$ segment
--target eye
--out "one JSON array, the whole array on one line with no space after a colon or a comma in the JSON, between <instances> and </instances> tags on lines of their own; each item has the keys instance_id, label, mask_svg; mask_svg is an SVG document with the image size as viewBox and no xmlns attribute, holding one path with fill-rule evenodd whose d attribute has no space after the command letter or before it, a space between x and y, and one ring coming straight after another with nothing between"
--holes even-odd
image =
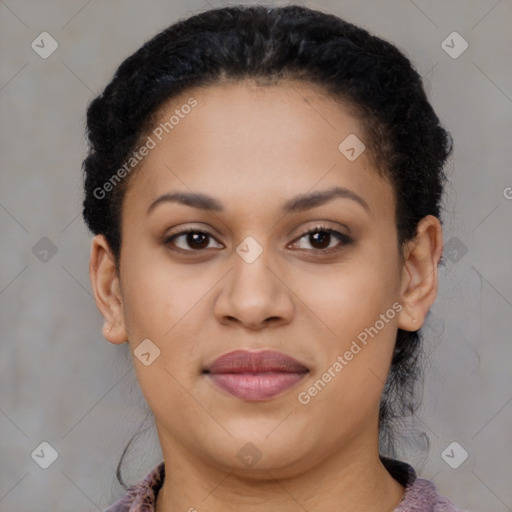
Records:
<instances>
[{"instance_id":1,"label":"eye","mask_svg":"<svg viewBox=\"0 0 512 512\"><path fill-rule=\"evenodd\" d=\"M190 252L203 250L209 247L209 241L214 240L213 236L206 232L192 229L177 233L165 239L163 244L168 245L172 244L182 251ZM181 241L181 248L179 242L178 244L177 241ZM221 245L217 247L223 247Z\"/></svg>"},{"instance_id":2,"label":"eye","mask_svg":"<svg viewBox=\"0 0 512 512\"><path fill-rule=\"evenodd\" d=\"M298 245L304 238L307 246L308 243L313 249L309 249L308 247L299 247L300 249L313 250L320 253L330 253L339 250L344 246L349 244L353 241L349 236L334 229L323 226L316 226L302 235L302 236L297 239L300 242L294 242L294 245ZM337 244L332 245L332 242L336 242L337 238Z\"/></svg>"},{"instance_id":3,"label":"eye","mask_svg":"<svg viewBox=\"0 0 512 512\"><path fill-rule=\"evenodd\" d=\"M294 248L305 249L305 250L325 254L340 250L346 245L350 244L352 240L349 236L331 228L323 226L316 226L302 235L292 244ZM200 252L209 248L210 242L216 239L210 233L195 229L189 229L174 234L164 239L164 245L169 246L174 246L173 249L179 252ZM303 239L312 248L304 247ZM221 248L224 246L218 243L214 248Z\"/></svg>"}]
</instances>

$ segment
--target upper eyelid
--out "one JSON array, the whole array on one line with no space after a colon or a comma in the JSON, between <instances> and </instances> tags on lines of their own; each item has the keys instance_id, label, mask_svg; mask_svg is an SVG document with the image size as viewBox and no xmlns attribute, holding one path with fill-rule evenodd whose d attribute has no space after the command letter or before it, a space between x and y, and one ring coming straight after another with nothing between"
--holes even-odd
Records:
<instances>
[{"instance_id":1,"label":"upper eyelid","mask_svg":"<svg viewBox=\"0 0 512 512\"><path fill-rule=\"evenodd\" d=\"M337 231L348 237L351 235L351 230L348 225L330 220L321 220L313 221L313 223L309 228L303 228L299 236L303 235L313 230L318 229L323 229L333 231ZM175 233L165 234L163 238L167 239L173 236L191 232L200 232L205 233L213 237L219 236L223 236L222 233L215 228L209 225L204 228L199 225L197 226L192 225L191 227L185 227ZM346 229L347 233L340 232L340 226ZM330 226L328 224L333 222L339 226L336 227ZM216 235L211 233L211 231L218 234Z\"/></svg>"}]
</instances>

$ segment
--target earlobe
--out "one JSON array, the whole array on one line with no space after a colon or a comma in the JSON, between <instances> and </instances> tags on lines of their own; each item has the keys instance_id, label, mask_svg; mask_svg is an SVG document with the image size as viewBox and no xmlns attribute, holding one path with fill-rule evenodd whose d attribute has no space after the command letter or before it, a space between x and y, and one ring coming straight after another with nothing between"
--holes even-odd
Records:
<instances>
[{"instance_id":1,"label":"earlobe","mask_svg":"<svg viewBox=\"0 0 512 512\"><path fill-rule=\"evenodd\" d=\"M408 243L405 250L402 280L401 303L403 307L398 319L398 328L409 331L417 331L423 324L426 316L437 295L438 283L438 265L442 254L443 244L442 230L439 218L428 214L418 224L416 238Z\"/></svg>"},{"instance_id":2,"label":"earlobe","mask_svg":"<svg viewBox=\"0 0 512 512\"><path fill-rule=\"evenodd\" d=\"M112 343L119 344L127 341L127 333L125 327L121 293L118 274L114 257L112 252L106 239L103 235L96 235L93 239L91 249L89 269L90 278L96 304L105 320L102 332L105 339Z\"/></svg>"}]
</instances>

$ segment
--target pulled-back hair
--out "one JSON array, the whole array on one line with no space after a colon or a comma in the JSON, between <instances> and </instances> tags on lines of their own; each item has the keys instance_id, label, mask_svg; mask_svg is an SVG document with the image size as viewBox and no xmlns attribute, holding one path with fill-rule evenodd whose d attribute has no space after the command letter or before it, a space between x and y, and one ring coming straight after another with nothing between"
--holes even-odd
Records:
<instances>
[{"instance_id":1,"label":"pulled-back hair","mask_svg":"<svg viewBox=\"0 0 512 512\"><path fill-rule=\"evenodd\" d=\"M426 96L420 76L406 56L393 45L336 16L296 5L277 7L256 5L223 7L206 11L175 23L159 33L123 62L103 92L90 103L87 113L89 152L83 164L85 180L84 219L93 234L104 234L118 263L121 249L121 213L124 195L133 173L129 174L106 195L97 193L125 163L155 122L159 109L168 101L192 87L213 85L233 80L256 79L261 83L275 84L281 79L292 79L322 86L327 94L342 101L356 112L363 128L366 146L377 171L391 182L395 195L397 230L401 257L404 242L414 238L419 220L429 214L440 218L440 207L445 180L444 167L452 149L450 135L442 126ZM421 381L421 366L418 359L421 347L421 331L411 332L398 329L390 371L381 399L379 419L380 452L393 456L393 421L413 412L417 404L415 385Z\"/></svg>"}]
</instances>

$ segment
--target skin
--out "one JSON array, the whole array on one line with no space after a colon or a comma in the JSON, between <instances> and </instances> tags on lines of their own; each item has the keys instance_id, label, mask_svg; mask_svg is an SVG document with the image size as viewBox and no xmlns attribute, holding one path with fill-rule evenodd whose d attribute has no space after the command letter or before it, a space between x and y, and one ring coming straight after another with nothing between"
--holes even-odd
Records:
<instances>
[{"instance_id":1,"label":"skin","mask_svg":"<svg viewBox=\"0 0 512 512\"><path fill-rule=\"evenodd\" d=\"M132 351L147 337L160 349L160 356L147 367L134 356L133 361L140 387L154 414L166 468L166 478L157 500L156 512L193 509L214 511L325 510L392 511L403 497L404 488L385 470L378 457L378 405L391 360L397 329L419 330L437 293L437 267L443 249L440 220L428 215L419 223L416 238L404 247L402 263L397 243L394 190L388 181L378 174L367 150L351 162L337 148L351 132L364 141L363 127L349 109L314 85L289 81L263 87L247 80L190 90L166 104L159 114L163 122L192 96L199 103L144 159L131 179L123 206L121 261L118 269L104 236L93 238L89 273L97 304L105 319L103 334L110 343L128 342ZM298 386L262 403L245 401L222 392L202 374L202 368L217 357L238 348L279 350L299 360L311 370ZM403 308L306 406L298 402L298 393L311 387L364 330L376 322L397 301ZM338 187L348 188L367 202L368 210L350 198L337 198L311 209L283 214L282 205L297 195ZM172 191L207 193L222 203L225 211L215 212L162 201L148 214L148 208L159 196ZM345 244L333 235L322 245L303 233L319 225L350 235L354 242ZM235 250L250 235L264 252L250 265ZM198 250L188 244L186 235L166 244L165 237L189 229L209 232ZM250 441L262 456L254 466L246 467L236 455ZM339 249L325 256L319 251L327 246Z\"/></svg>"}]
</instances>

